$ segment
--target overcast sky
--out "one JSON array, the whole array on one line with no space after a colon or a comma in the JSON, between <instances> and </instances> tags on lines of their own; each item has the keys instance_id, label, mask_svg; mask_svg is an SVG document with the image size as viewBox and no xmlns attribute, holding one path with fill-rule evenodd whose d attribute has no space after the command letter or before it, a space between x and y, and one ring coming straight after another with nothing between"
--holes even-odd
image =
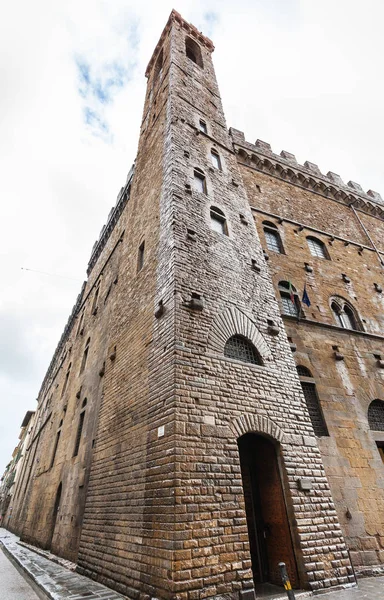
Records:
<instances>
[{"instance_id":1,"label":"overcast sky","mask_svg":"<svg viewBox=\"0 0 384 600\"><path fill-rule=\"evenodd\" d=\"M306 159L317 164L324 173L330 170L360 183L364 188L384 192L383 157L383 0L181 0L176 4L161 0L136 2L129 0L16 0L3 2L0 26L0 155L1 217L0 256L1 284L0 305L0 475L10 458L26 410L34 409L40 385L84 278L91 249L135 157L145 89L145 68L173 7L212 39L215 45L214 60L228 125L244 131L249 142L259 138L270 143L275 152L292 151L302 164ZM35 273L21 268L52 274Z\"/></svg>"}]
</instances>

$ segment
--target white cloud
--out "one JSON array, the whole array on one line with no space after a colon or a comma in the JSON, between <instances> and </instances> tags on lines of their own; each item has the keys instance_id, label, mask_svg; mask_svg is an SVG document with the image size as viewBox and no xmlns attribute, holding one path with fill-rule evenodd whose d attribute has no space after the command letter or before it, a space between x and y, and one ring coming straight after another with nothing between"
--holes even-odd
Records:
<instances>
[{"instance_id":1,"label":"white cloud","mask_svg":"<svg viewBox=\"0 0 384 600\"><path fill-rule=\"evenodd\" d=\"M0 370L1 423L0 446L0 472L5 465L17 440L19 426L26 410L34 408L39 387L83 280L92 245L100 230L135 157L145 89L145 68L173 5L169 2L121 0L39 1L32 3L25 0L8 4L0 24L0 69L3 77L0 99L1 210L0 263L2 285L0 315L9 320L2 331L1 348L5 353ZM384 127L381 111L383 91L381 29L384 8L379 0L358 1L266 0L181 0L175 9L213 39L216 47L214 59L228 124L244 131L251 142L258 137L271 143L277 153L283 148L296 154L298 160L316 162L324 172L331 170L361 183L364 189L384 190L382 168ZM74 280L22 271L22 266L79 280ZM87 66L91 83L81 80L79 65ZM87 109L96 116L84 119Z\"/></svg>"}]
</instances>

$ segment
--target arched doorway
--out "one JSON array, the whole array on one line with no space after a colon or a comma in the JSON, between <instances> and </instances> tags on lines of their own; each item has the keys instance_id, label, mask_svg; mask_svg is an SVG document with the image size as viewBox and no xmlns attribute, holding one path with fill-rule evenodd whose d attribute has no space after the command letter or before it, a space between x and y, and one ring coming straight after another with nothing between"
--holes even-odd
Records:
<instances>
[{"instance_id":1,"label":"arched doorway","mask_svg":"<svg viewBox=\"0 0 384 600\"><path fill-rule=\"evenodd\" d=\"M275 445L268 438L252 433L247 433L238 440L246 512L253 576L255 584L270 583L277 585L282 585L278 567L278 562L285 562L292 586L298 587L299 581L286 508Z\"/></svg>"},{"instance_id":2,"label":"arched doorway","mask_svg":"<svg viewBox=\"0 0 384 600\"><path fill-rule=\"evenodd\" d=\"M51 526L50 537L48 543L48 549L51 549L53 537L54 535L57 518L58 513L60 505L62 492L62 483L60 483L57 490L55 500L53 512L52 517Z\"/></svg>"}]
</instances>

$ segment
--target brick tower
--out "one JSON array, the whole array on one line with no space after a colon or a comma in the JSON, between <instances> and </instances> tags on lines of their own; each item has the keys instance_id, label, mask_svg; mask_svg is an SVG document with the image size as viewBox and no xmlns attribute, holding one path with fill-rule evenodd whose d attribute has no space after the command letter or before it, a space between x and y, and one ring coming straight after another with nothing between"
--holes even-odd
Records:
<instances>
[{"instance_id":1,"label":"brick tower","mask_svg":"<svg viewBox=\"0 0 384 600\"><path fill-rule=\"evenodd\" d=\"M279 583L277 563L286 561L293 586L315 589L343 584L354 580L316 441L235 156L227 130L211 57L213 44L173 10L146 71L148 82L136 167L129 203L123 216L125 231L122 252L118 298L109 333L109 346L117 354L113 362L108 359L79 552L79 570L133 597L139 592L160 598L202 598L225 594L253 597L254 583Z\"/></svg>"}]
</instances>

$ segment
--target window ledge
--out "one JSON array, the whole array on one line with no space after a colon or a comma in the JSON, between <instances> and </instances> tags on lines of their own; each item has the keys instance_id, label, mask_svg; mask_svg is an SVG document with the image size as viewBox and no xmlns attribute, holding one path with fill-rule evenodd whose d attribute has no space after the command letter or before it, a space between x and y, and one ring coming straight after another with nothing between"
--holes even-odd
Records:
<instances>
[{"instance_id":1,"label":"window ledge","mask_svg":"<svg viewBox=\"0 0 384 600\"><path fill-rule=\"evenodd\" d=\"M363 337L367 337L380 340L384 340L384 335L376 334L364 331L349 329L326 323L304 318L299 319L295 316L281 314L281 316L284 320L295 321L296 323L310 325L317 327L329 329L349 335L354 335Z\"/></svg>"}]
</instances>

